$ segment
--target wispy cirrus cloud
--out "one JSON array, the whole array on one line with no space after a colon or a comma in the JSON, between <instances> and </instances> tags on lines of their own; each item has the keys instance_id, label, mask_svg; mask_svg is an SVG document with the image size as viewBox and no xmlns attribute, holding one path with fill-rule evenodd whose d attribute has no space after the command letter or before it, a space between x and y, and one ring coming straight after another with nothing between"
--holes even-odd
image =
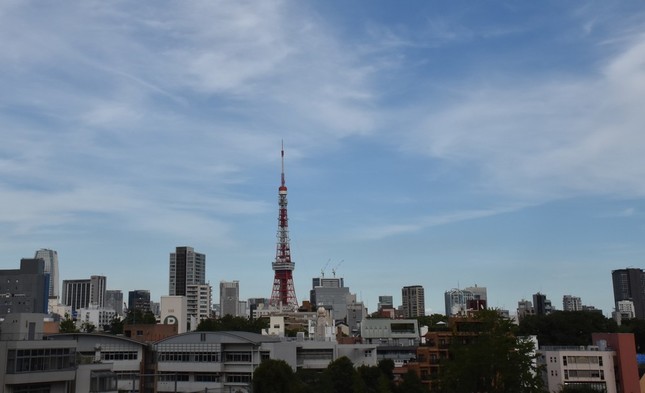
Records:
<instances>
[{"instance_id":1,"label":"wispy cirrus cloud","mask_svg":"<svg viewBox=\"0 0 645 393\"><path fill-rule=\"evenodd\" d=\"M429 114L407 140L407 148L440 159L479 168L475 181L489 192L538 201L586 194L626 196L644 196L645 192L641 179L645 173L645 135L641 130L645 114L640 108L645 99L645 38L640 36L593 75L572 76L566 79L556 78L549 81L518 79L517 83L507 83L507 87L483 87L473 86L454 104Z\"/></svg>"}]
</instances>

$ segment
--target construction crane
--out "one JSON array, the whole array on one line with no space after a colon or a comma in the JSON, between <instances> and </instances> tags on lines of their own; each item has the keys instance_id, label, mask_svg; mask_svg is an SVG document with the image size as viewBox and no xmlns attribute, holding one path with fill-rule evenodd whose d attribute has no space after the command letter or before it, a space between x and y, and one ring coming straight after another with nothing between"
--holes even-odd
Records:
<instances>
[{"instance_id":1,"label":"construction crane","mask_svg":"<svg viewBox=\"0 0 645 393\"><path fill-rule=\"evenodd\" d=\"M344 259L342 260L333 268L332 269L332 273L334 278L336 275L336 271L344 261Z\"/></svg>"},{"instance_id":2,"label":"construction crane","mask_svg":"<svg viewBox=\"0 0 645 393\"><path fill-rule=\"evenodd\" d=\"M332 259L329 259L326 264L325 264L323 268L321 268L321 277L324 278L324 273L329 264L330 264L331 260Z\"/></svg>"}]
</instances>

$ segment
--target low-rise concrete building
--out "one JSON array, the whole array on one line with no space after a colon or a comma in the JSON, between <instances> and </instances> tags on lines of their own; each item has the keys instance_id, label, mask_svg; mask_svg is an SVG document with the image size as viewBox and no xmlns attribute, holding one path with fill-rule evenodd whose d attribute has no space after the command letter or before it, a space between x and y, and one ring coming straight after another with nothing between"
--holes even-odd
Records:
<instances>
[{"instance_id":1,"label":"low-rise concrete building","mask_svg":"<svg viewBox=\"0 0 645 393\"><path fill-rule=\"evenodd\" d=\"M390 359L394 361L396 366L400 366L416 358L416 350L420 342L420 335L417 319L390 319L370 318L364 320L361 324L361 336L364 343L369 344L373 344L377 346L377 354L378 360L386 359Z\"/></svg>"}]
</instances>

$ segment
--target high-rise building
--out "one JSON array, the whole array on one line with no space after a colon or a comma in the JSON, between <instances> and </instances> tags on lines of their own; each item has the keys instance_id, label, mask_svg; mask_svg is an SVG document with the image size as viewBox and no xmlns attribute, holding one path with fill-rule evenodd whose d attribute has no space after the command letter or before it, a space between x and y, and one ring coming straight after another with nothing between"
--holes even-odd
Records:
<instances>
[{"instance_id":1,"label":"high-rise building","mask_svg":"<svg viewBox=\"0 0 645 393\"><path fill-rule=\"evenodd\" d=\"M460 315L465 313L468 308L467 304L474 298L474 294L467 290L463 289L453 288L452 290L446 291L444 295L445 305L445 315L448 316Z\"/></svg>"},{"instance_id":2,"label":"high-rise building","mask_svg":"<svg viewBox=\"0 0 645 393\"><path fill-rule=\"evenodd\" d=\"M123 316L123 302L124 304L123 294L121 290L106 290L105 304L105 308L114 310L118 316Z\"/></svg>"},{"instance_id":3,"label":"high-rise building","mask_svg":"<svg viewBox=\"0 0 645 393\"><path fill-rule=\"evenodd\" d=\"M287 309L296 310L298 306L293 278L293 272L295 265L291 258L287 208L287 189L285 181L284 164L284 150L282 147L281 154L282 161L281 183L279 190L279 208L277 238L276 252L276 256L272 266L274 272L274 278L272 292L270 299L270 305L274 307L282 307ZM224 315L224 309L221 314Z\"/></svg>"},{"instance_id":4,"label":"high-rise building","mask_svg":"<svg viewBox=\"0 0 645 393\"><path fill-rule=\"evenodd\" d=\"M612 271L612 276L614 295L614 299L617 305L618 301L629 300L633 302L635 315L637 319L645 319L645 274L642 269L634 268L626 268Z\"/></svg>"},{"instance_id":5,"label":"high-rise building","mask_svg":"<svg viewBox=\"0 0 645 393\"><path fill-rule=\"evenodd\" d=\"M65 305L70 306L74 311L91 306L101 307L105 307L106 280L106 276L91 276L90 279L85 279L63 280L63 290L61 302Z\"/></svg>"},{"instance_id":6,"label":"high-rise building","mask_svg":"<svg viewBox=\"0 0 645 393\"><path fill-rule=\"evenodd\" d=\"M326 278L320 277L312 278L312 288L310 291L310 302L314 309L322 307L331 312L332 319L340 321L347 319L348 304L355 300L355 296L351 296L349 287L344 287L344 280L340 277Z\"/></svg>"},{"instance_id":7,"label":"high-rise building","mask_svg":"<svg viewBox=\"0 0 645 393\"><path fill-rule=\"evenodd\" d=\"M420 285L415 285L413 286L406 286L402 288L402 303L403 314L404 318L414 318L425 315L425 305L424 288Z\"/></svg>"},{"instance_id":8,"label":"high-rise building","mask_svg":"<svg viewBox=\"0 0 645 393\"><path fill-rule=\"evenodd\" d=\"M547 298L545 294L539 292L533 295L533 304L535 315L547 315L551 313L553 309L551 301Z\"/></svg>"},{"instance_id":9,"label":"high-rise building","mask_svg":"<svg viewBox=\"0 0 645 393\"><path fill-rule=\"evenodd\" d=\"M521 320L524 316L531 315L535 315L535 310L531 301L529 300L523 299L519 301L518 300L517 315L518 320Z\"/></svg>"},{"instance_id":10,"label":"high-rise building","mask_svg":"<svg viewBox=\"0 0 645 393\"><path fill-rule=\"evenodd\" d=\"M170 253L169 276L169 296L186 296L187 285L194 285L205 284L206 266L206 259L205 254L195 252L193 247L176 247L175 253Z\"/></svg>"},{"instance_id":11,"label":"high-rise building","mask_svg":"<svg viewBox=\"0 0 645 393\"><path fill-rule=\"evenodd\" d=\"M222 317L226 315L238 316L239 300L239 281L236 280L231 282L223 281L220 282L220 312Z\"/></svg>"},{"instance_id":12,"label":"high-rise building","mask_svg":"<svg viewBox=\"0 0 645 393\"><path fill-rule=\"evenodd\" d=\"M44 271L44 260L40 259L21 259L20 264L20 269L6 269L0 270L0 294L2 294L2 301L0 301L0 317L4 317L8 314L21 313L47 313L49 285L48 276Z\"/></svg>"},{"instance_id":13,"label":"high-rise building","mask_svg":"<svg viewBox=\"0 0 645 393\"><path fill-rule=\"evenodd\" d=\"M150 290L135 290L129 291L128 300L128 311L133 310L139 310L144 313L150 311L151 311L150 304Z\"/></svg>"},{"instance_id":14,"label":"high-rise building","mask_svg":"<svg viewBox=\"0 0 645 393\"><path fill-rule=\"evenodd\" d=\"M35 259L39 258L44 260L44 270L46 274L49 274L49 298L55 299L59 297L59 280L58 257L57 252L53 250L47 249L41 249L35 252Z\"/></svg>"},{"instance_id":15,"label":"high-rise building","mask_svg":"<svg viewBox=\"0 0 645 393\"><path fill-rule=\"evenodd\" d=\"M570 295L564 295L563 298L563 310L566 311L581 311L583 308L580 297L578 297Z\"/></svg>"},{"instance_id":16,"label":"high-rise building","mask_svg":"<svg viewBox=\"0 0 645 393\"><path fill-rule=\"evenodd\" d=\"M187 317L193 317L198 321L209 318L210 317L212 302L212 289L210 284L192 284L187 286Z\"/></svg>"}]
</instances>

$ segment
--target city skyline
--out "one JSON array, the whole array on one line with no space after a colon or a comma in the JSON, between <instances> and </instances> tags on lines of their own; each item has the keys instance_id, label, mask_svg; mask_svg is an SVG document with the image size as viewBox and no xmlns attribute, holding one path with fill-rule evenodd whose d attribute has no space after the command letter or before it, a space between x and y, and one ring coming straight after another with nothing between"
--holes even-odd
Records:
<instances>
[{"instance_id":1,"label":"city skyline","mask_svg":"<svg viewBox=\"0 0 645 393\"><path fill-rule=\"evenodd\" d=\"M166 2L157 7L96 2L49 4L26 2L0 3L0 124L0 215L2 268L11 269L43 247L59 252L59 281L94 276L107 276L107 289L150 290L152 300L168 294L168 256L177 246L189 246L208 256L206 282L240 281L240 298L270 297L275 256L281 140L285 150L285 171L289 188L289 230L296 298L307 299L311 278L331 267L373 312L381 295L391 295L399 306L402 286L423 285L427 313L443 313L445 291L477 285L488 288L487 306L515 310L518 302L540 291L558 306L563 294L573 295L609 315L613 308L612 271L645 264L644 223L645 125L645 5L634 2L583 4L549 2L517 4L411 2L406 8L387 3L212 2L196 3Z\"/></svg>"}]
</instances>

